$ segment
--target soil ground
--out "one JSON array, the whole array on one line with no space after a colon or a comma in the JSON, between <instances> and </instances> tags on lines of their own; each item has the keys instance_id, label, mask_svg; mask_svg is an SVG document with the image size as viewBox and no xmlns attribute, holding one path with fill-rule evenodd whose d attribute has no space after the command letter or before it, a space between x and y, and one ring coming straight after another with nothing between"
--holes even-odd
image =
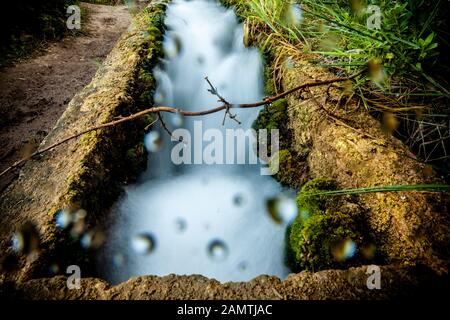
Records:
<instances>
[{"instance_id":1,"label":"soil ground","mask_svg":"<svg viewBox=\"0 0 450 320\"><path fill-rule=\"evenodd\" d=\"M132 20L127 6L108 6L83 3L89 17L82 27L80 36L65 37L59 42L49 43L44 52L40 55L18 63L0 71L0 172L5 169L14 162L36 150L42 140L53 127L66 108L73 96L90 82L101 63L108 54L120 36L127 28ZM13 174L0 179L0 193L14 178Z\"/></svg>"}]
</instances>

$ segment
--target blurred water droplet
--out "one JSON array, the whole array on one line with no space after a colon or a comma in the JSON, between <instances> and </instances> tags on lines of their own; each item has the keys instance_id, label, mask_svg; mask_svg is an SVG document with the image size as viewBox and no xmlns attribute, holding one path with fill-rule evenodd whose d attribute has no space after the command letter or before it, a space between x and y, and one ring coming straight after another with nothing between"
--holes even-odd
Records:
<instances>
[{"instance_id":1,"label":"blurred water droplet","mask_svg":"<svg viewBox=\"0 0 450 320\"><path fill-rule=\"evenodd\" d=\"M300 219L304 222L308 220L310 218L310 214L309 211L305 210L301 210L299 214L300 215Z\"/></svg>"},{"instance_id":2,"label":"blurred water droplet","mask_svg":"<svg viewBox=\"0 0 450 320\"><path fill-rule=\"evenodd\" d=\"M55 264L50 265L49 270L50 274L54 275L58 274L60 269L58 265L59 264L53 263Z\"/></svg>"},{"instance_id":3,"label":"blurred water droplet","mask_svg":"<svg viewBox=\"0 0 450 320\"><path fill-rule=\"evenodd\" d=\"M86 210L82 209L80 209L76 211L74 215L74 221L79 221L77 220L85 219L87 215L87 214Z\"/></svg>"},{"instance_id":4,"label":"blurred water droplet","mask_svg":"<svg viewBox=\"0 0 450 320\"><path fill-rule=\"evenodd\" d=\"M364 4L362 0L351 0L350 2L352 11L356 14L359 15L363 14L364 10Z\"/></svg>"},{"instance_id":5,"label":"blurred water droplet","mask_svg":"<svg viewBox=\"0 0 450 320\"><path fill-rule=\"evenodd\" d=\"M198 56L197 59L197 61L199 65L203 65L205 62L205 57L203 56Z\"/></svg>"},{"instance_id":6,"label":"blurred water droplet","mask_svg":"<svg viewBox=\"0 0 450 320\"><path fill-rule=\"evenodd\" d=\"M165 56L171 59L178 57L177 56L181 54L183 47L182 42L179 36L175 34L171 34L173 35L167 38L164 46Z\"/></svg>"},{"instance_id":7,"label":"blurred water droplet","mask_svg":"<svg viewBox=\"0 0 450 320\"><path fill-rule=\"evenodd\" d=\"M248 263L245 261L241 261L238 265L238 269L242 272L246 271L248 268Z\"/></svg>"},{"instance_id":8,"label":"blurred water droplet","mask_svg":"<svg viewBox=\"0 0 450 320\"><path fill-rule=\"evenodd\" d=\"M139 254L147 254L151 253L154 249L156 244L155 239L153 235L149 233L142 233L137 235L132 239L132 240L131 244L134 251Z\"/></svg>"},{"instance_id":9,"label":"blurred water droplet","mask_svg":"<svg viewBox=\"0 0 450 320\"><path fill-rule=\"evenodd\" d=\"M155 104L162 104L164 101L165 97L164 93L159 90L155 92L153 99Z\"/></svg>"},{"instance_id":10,"label":"blurred water droplet","mask_svg":"<svg viewBox=\"0 0 450 320\"><path fill-rule=\"evenodd\" d=\"M424 175L428 178L433 176L434 175L434 171L432 166L430 165L426 165L423 169L423 171Z\"/></svg>"},{"instance_id":11,"label":"blurred water droplet","mask_svg":"<svg viewBox=\"0 0 450 320\"><path fill-rule=\"evenodd\" d=\"M175 222L176 228L179 233L180 231L180 233L185 231L187 227L187 223L185 219L181 218L177 218Z\"/></svg>"},{"instance_id":12,"label":"blurred water droplet","mask_svg":"<svg viewBox=\"0 0 450 320\"><path fill-rule=\"evenodd\" d=\"M73 222L73 217L71 213L67 210L60 210L56 213L55 218L55 224L58 228L63 229L64 229L68 228L71 223Z\"/></svg>"},{"instance_id":13,"label":"blurred water droplet","mask_svg":"<svg viewBox=\"0 0 450 320\"><path fill-rule=\"evenodd\" d=\"M357 248L356 243L350 239L346 239L338 243L332 247L331 252L336 261L342 262L343 261L350 259L356 254Z\"/></svg>"},{"instance_id":14,"label":"blurred water droplet","mask_svg":"<svg viewBox=\"0 0 450 320\"><path fill-rule=\"evenodd\" d=\"M285 223L289 224L294 220L296 216L298 211L297 206L295 200L284 196L281 196L273 198L269 198L266 202L267 209L271 218L277 223L282 224L280 223Z\"/></svg>"},{"instance_id":15,"label":"blurred water droplet","mask_svg":"<svg viewBox=\"0 0 450 320\"><path fill-rule=\"evenodd\" d=\"M338 50L339 48L339 39L336 34L334 34L330 32L327 32L320 40L320 48L325 51L331 51Z\"/></svg>"},{"instance_id":16,"label":"blurred water droplet","mask_svg":"<svg viewBox=\"0 0 450 320\"><path fill-rule=\"evenodd\" d=\"M363 256L365 258L369 260L373 259L375 257L376 251L376 245L372 243L371 243L364 245L361 249L361 253Z\"/></svg>"},{"instance_id":17,"label":"blurred water droplet","mask_svg":"<svg viewBox=\"0 0 450 320\"><path fill-rule=\"evenodd\" d=\"M105 240L105 237L102 231L89 231L83 235L80 241L81 246L86 249L97 249L102 246Z\"/></svg>"},{"instance_id":18,"label":"blurred water droplet","mask_svg":"<svg viewBox=\"0 0 450 320\"><path fill-rule=\"evenodd\" d=\"M397 129L399 125L399 121L398 121L396 116L392 113L388 112L384 112L382 121L383 127L387 132L392 133Z\"/></svg>"},{"instance_id":19,"label":"blurred water droplet","mask_svg":"<svg viewBox=\"0 0 450 320\"><path fill-rule=\"evenodd\" d=\"M157 131L151 131L145 136L144 141L147 150L154 153L159 151L161 149L163 142L162 138L159 132Z\"/></svg>"},{"instance_id":20,"label":"blurred water droplet","mask_svg":"<svg viewBox=\"0 0 450 320\"><path fill-rule=\"evenodd\" d=\"M344 247L344 257L347 259L351 258L356 254L357 248L356 244L355 242L351 240L347 240Z\"/></svg>"},{"instance_id":21,"label":"blurred water droplet","mask_svg":"<svg viewBox=\"0 0 450 320\"><path fill-rule=\"evenodd\" d=\"M113 265L117 268L119 268L123 266L125 262L125 258L123 254L121 253L115 253L113 257Z\"/></svg>"},{"instance_id":22,"label":"blurred water droplet","mask_svg":"<svg viewBox=\"0 0 450 320\"><path fill-rule=\"evenodd\" d=\"M22 253L28 256L32 256L39 251L40 242L40 238L39 233L36 227L32 222L26 222L22 225L21 225L13 235L12 240L12 247L15 252Z\"/></svg>"},{"instance_id":23,"label":"blurred water droplet","mask_svg":"<svg viewBox=\"0 0 450 320\"><path fill-rule=\"evenodd\" d=\"M78 209L73 215L73 221L74 223L72 228L70 232L73 237L77 238L83 234L85 230L85 219L87 215L87 212L83 209Z\"/></svg>"},{"instance_id":24,"label":"blurred water droplet","mask_svg":"<svg viewBox=\"0 0 450 320\"><path fill-rule=\"evenodd\" d=\"M243 206L245 204L245 200L244 196L240 193L233 195L233 204L238 207Z\"/></svg>"},{"instance_id":25,"label":"blurred water droplet","mask_svg":"<svg viewBox=\"0 0 450 320\"><path fill-rule=\"evenodd\" d=\"M173 125L177 127L181 127L183 125L184 121L184 117L179 113L176 113L171 116L171 121Z\"/></svg>"},{"instance_id":26,"label":"blurred water droplet","mask_svg":"<svg viewBox=\"0 0 450 320\"><path fill-rule=\"evenodd\" d=\"M291 58L293 57L288 57L284 60L284 64L285 68L289 70L294 68L295 67L295 63L293 59Z\"/></svg>"},{"instance_id":27,"label":"blurred water droplet","mask_svg":"<svg viewBox=\"0 0 450 320\"><path fill-rule=\"evenodd\" d=\"M368 71L370 79L376 84L380 86L385 82L386 78L386 73L381 62L381 60L377 59L371 59L368 63Z\"/></svg>"},{"instance_id":28,"label":"blurred water droplet","mask_svg":"<svg viewBox=\"0 0 450 320\"><path fill-rule=\"evenodd\" d=\"M302 19L302 11L300 5L296 4L290 4L286 9L285 13L284 14L284 22L289 26L297 26L301 23Z\"/></svg>"},{"instance_id":29,"label":"blurred water droplet","mask_svg":"<svg viewBox=\"0 0 450 320\"><path fill-rule=\"evenodd\" d=\"M218 262L223 261L227 258L228 254L228 249L226 245L222 240L216 239L217 240L213 240L209 243L207 251L210 258L213 260Z\"/></svg>"}]
</instances>

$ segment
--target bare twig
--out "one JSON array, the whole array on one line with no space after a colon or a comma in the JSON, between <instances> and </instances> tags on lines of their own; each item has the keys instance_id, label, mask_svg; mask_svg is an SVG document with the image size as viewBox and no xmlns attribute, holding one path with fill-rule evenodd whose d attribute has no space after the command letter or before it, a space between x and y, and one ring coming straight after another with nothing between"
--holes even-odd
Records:
<instances>
[{"instance_id":1,"label":"bare twig","mask_svg":"<svg viewBox=\"0 0 450 320\"><path fill-rule=\"evenodd\" d=\"M226 107L224 117L222 123L222 127L225 123L225 121L228 114L229 118L235 121L240 125L242 123L236 118L237 116L236 114L232 114L229 110L231 108L231 104L219 94L217 88L214 87L207 76L205 79L211 88L207 90L207 91L214 95L215 95L220 99L217 101L223 103Z\"/></svg>"},{"instance_id":2,"label":"bare twig","mask_svg":"<svg viewBox=\"0 0 450 320\"><path fill-rule=\"evenodd\" d=\"M158 115L158 119L161 124L162 128L170 135L173 140L177 140L173 134L171 130L169 129L168 128L161 113L159 112L156 114ZM184 142L182 137L181 136L178 140L180 142Z\"/></svg>"},{"instance_id":3,"label":"bare twig","mask_svg":"<svg viewBox=\"0 0 450 320\"><path fill-rule=\"evenodd\" d=\"M341 82L353 79L362 74L365 70L359 72L348 77L342 77L321 81L314 81L303 84L284 92L264 99L255 103L239 104L231 104L224 99L220 101L224 104L214 108L201 111L186 111L174 107L162 106L152 107L126 117L116 117L114 121L94 126L79 132L73 134L42 149L36 151L27 157L17 161L12 165L0 173L0 177L12 170L22 165L27 161L53 149L69 141L91 132L111 127L138 119L146 115L154 113L158 114L163 112L172 113L178 113L183 116L189 117L202 116L219 112L225 110L230 117L232 119L240 123L229 111L229 109L236 108L253 108L268 105L289 95L296 92L307 88L325 85L337 82ZM221 98L216 89L210 84L212 88L210 92ZM165 126L162 121L163 127Z\"/></svg>"}]
</instances>

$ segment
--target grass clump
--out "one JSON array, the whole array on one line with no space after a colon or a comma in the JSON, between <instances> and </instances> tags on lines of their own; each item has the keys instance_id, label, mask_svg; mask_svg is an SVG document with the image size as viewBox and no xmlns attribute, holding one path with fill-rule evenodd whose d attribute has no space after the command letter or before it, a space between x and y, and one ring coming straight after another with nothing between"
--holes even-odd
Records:
<instances>
[{"instance_id":1,"label":"grass clump","mask_svg":"<svg viewBox=\"0 0 450 320\"><path fill-rule=\"evenodd\" d=\"M294 1L272 0L226 0L227 3L236 5L237 14L245 18L245 32L248 43L256 43L265 51L271 51L273 58L273 78L275 90L280 87L280 80L285 69L298 66L297 62L327 69L339 76L346 76L364 69L368 70L367 74L356 79L350 87L346 85L339 88L348 99L339 102L339 106L344 108L349 101L357 101L358 108L364 107L384 123L387 118L395 119L387 123L387 131L404 141L421 160L433 166L450 179L449 148L450 133L448 129L450 89L447 75L449 71L448 57L449 45L447 38L449 6L447 1L401 0L397 1L379 0L302 0ZM379 9L379 25L374 24Z\"/></svg>"}]
</instances>

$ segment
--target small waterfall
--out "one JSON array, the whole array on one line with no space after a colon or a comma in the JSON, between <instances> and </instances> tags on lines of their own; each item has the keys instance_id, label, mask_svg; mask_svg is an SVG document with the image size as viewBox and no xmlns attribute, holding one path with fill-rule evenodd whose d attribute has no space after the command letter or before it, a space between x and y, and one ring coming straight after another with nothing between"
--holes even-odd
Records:
<instances>
[{"instance_id":1,"label":"small waterfall","mask_svg":"<svg viewBox=\"0 0 450 320\"><path fill-rule=\"evenodd\" d=\"M178 141L172 141L164 130L156 128L145 137L146 145L150 152L148 170L143 174L139 183L126 189L126 195L116 206L115 219L101 263L105 268L105 277L114 284L135 275L200 274L222 281L245 281L262 274L276 275L283 278L289 271L284 264L284 236L286 224L276 224L267 211L266 200L287 193L272 177L260 175L260 165L251 164L219 165L194 164L175 165L171 159L171 151ZM158 86L154 97L156 105L166 105L192 111L208 109L218 105L217 97L206 91L209 87L204 78L208 77L223 97L234 103L256 102L263 97L263 66L258 50L243 47L243 26L239 24L233 11L223 8L214 1L200 0L175 0L169 5L165 22L167 30L164 42L165 58L154 71ZM224 135L226 129L249 129L260 109L233 110L241 124L228 119L222 127L223 112L196 118L182 118L178 115L164 115L165 121L171 129L184 128L191 132L194 140L195 123L202 125L202 130L215 129ZM228 153L231 146L225 145L224 153ZM248 158L248 151L236 150L245 153Z\"/></svg>"}]
</instances>

